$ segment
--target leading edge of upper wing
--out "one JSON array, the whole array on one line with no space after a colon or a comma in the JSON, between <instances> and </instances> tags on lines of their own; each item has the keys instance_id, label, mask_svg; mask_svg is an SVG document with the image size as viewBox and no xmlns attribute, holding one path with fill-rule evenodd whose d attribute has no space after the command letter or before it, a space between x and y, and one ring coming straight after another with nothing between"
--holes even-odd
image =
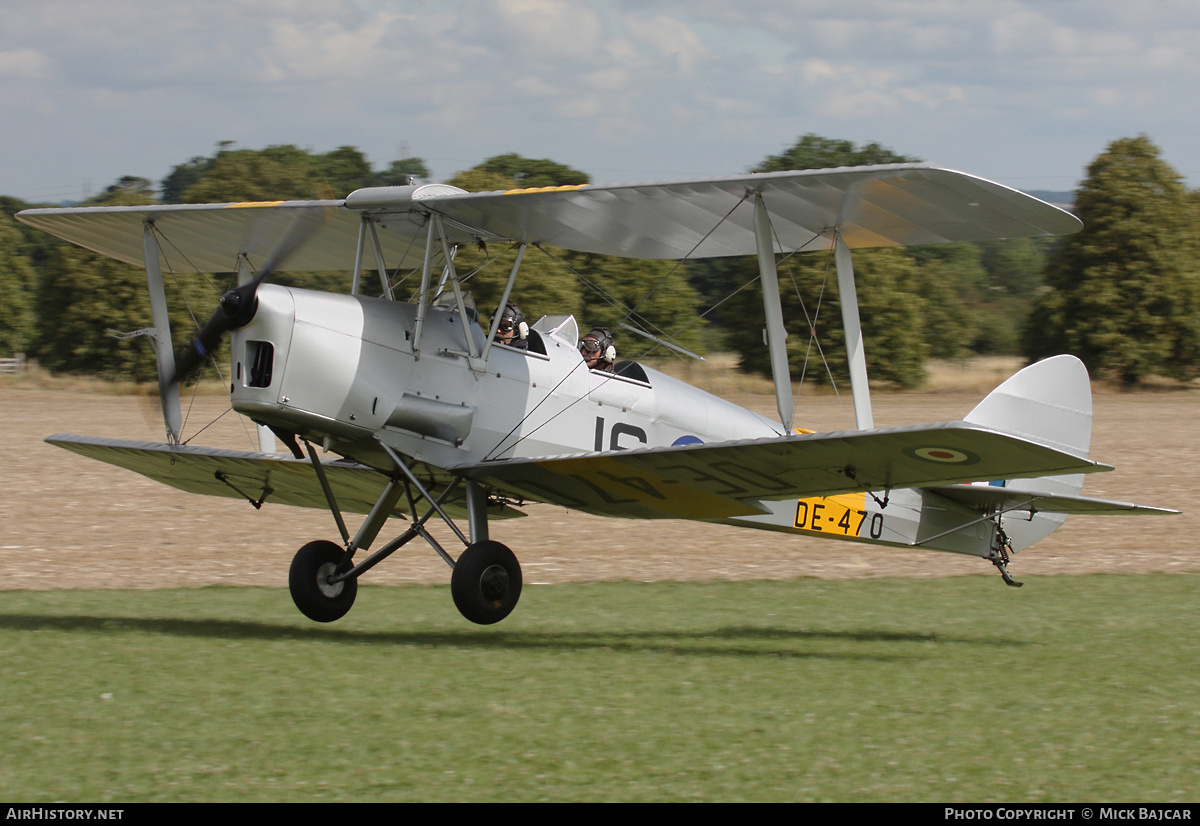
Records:
<instances>
[{"instance_id":1,"label":"leading edge of upper wing","mask_svg":"<svg viewBox=\"0 0 1200 826\"><path fill-rule=\"evenodd\" d=\"M661 518L714 519L763 512L757 502L852 492L931 487L983 480L1023 478L1111 470L1110 466L1003 432L961 421L938 424L793 436L720 443L649 448L567 457L501 461L450 469L514 495L604 515Z\"/></svg>"},{"instance_id":2,"label":"leading edge of upper wing","mask_svg":"<svg viewBox=\"0 0 1200 826\"><path fill-rule=\"evenodd\" d=\"M922 164L898 164L755 174L691 180L609 185L593 185L433 196L420 203L472 233L596 253L635 258L699 258L755 254L754 199L761 197L770 217L778 251L829 249L838 233L851 249L1070 234L1081 228L1081 222L1068 212L1002 185L964 173ZM377 190L361 190L347 197L347 208L385 216L390 208ZM404 198L393 207L399 215L411 208Z\"/></svg>"}]
</instances>

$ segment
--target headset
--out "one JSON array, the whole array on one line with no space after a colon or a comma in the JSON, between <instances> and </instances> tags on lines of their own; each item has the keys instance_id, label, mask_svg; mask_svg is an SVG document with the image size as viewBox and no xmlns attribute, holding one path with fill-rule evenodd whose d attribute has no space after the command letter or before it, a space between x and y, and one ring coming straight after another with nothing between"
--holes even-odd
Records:
<instances>
[{"instance_id":1,"label":"headset","mask_svg":"<svg viewBox=\"0 0 1200 826\"><path fill-rule=\"evenodd\" d=\"M586 356L585 348L587 343L585 338L590 337L596 339L601 356L601 360L611 364L615 363L616 355L615 343L611 331L605 327L595 327L588 333L580 343L581 352Z\"/></svg>"},{"instance_id":2,"label":"headset","mask_svg":"<svg viewBox=\"0 0 1200 826\"><path fill-rule=\"evenodd\" d=\"M524 341L528 339L529 328L524 316L518 307L511 301L507 302L501 313L501 321L499 327L499 331L504 331L506 322L513 329L518 339Z\"/></svg>"}]
</instances>

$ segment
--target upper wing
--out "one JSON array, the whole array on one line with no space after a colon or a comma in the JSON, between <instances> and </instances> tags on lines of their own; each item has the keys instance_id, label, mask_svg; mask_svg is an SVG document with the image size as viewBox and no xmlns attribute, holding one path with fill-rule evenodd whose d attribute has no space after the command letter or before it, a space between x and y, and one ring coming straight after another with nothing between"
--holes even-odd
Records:
<instances>
[{"instance_id":1,"label":"upper wing","mask_svg":"<svg viewBox=\"0 0 1200 826\"><path fill-rule=\"evenodd\" d=\"M962 421L941 424L772 438L713 444L647 448L572 457L503 461L452 469L512 494L604 515L656 518L712 519L762 513L759 501L905 488L943 486L961 482L1104 471L1111 467L1016 436Z\"/></svg>"},{"instance_id":2,"label":"upper wing","mask_svg":"<svg viewBox=\"0 0 1200 826\"><path fill-rule=\"evenodd\" d=\"M221 272L234 271L239 254L264 258L300 209L323 208L331 215L288 261L288 270L346 270L353 265L363 216L390 231L378 234L384 257L390 267L421 265L430 213L442 215L450 242L496 239L543 243L580 251L635 258L698 258L755 254L754 199L762 197L781 251L829 249L836 230L851 249L1068 234L1082 227L1074 216L1021 192L963 173L915 163L757 174L679 181L470 193L445 185L369 188L356 191L342 201L297 201L225 204L35 209L18 212L17 219L90 249L129 263L142 263L144 226L150 222L160 236L166 270Z\"/></svg>"},{"instance_id":3,"label":"upper wing","mask_svg":"<svg viewBox=\"0 0 1200 826\"><path fill-rule=\"evenodd\" d=\"M835 228L851 249L1066 234L1080 230L1082 223L1071 214L1018 191L963 173L924 165L902 164L757 174L683 181L603 186L582 186L428 197L421 204L478 235L550 244L569 249L632 258L698 258L756 254L753 196L762 195L780 251L829 249ZM384 189L354 192L347 198L346 207L370 213L391 229L391 215L402 218L410 207L403 202L389 204Z\"/></svg>"},{"instance_id":4,"label":"upper wing","mask_svg":"<svg viewBox=\"0 0 1200 826\"><path fill-rule=\"evenodd\" d=\"M360 216L341 207L344 201L283 201L220 204L30 209L17 214L18 220L100 254L136 265L144 264L143 238L146 224L152 225L159 239L164 270L175 272L236 272L239 256L244 254L255 265L264 260L301 210L323 209L327 217L287 260L288 271L335 271L352 269L358 242ZM385 233L379 236L386 261L392 266L421 266L424 232L414 223L411 234ZM414 246L414 238L419 235L423 243Z\"/></svg>"},{"instance_id":5,"label":"upper wing","mask_svg":"<svg viewBox=\"0 0 1200 826\"><path fill-rule=\"evenodd\" d=\"M59 434L44 440L78 454L129 469L162 483L188 492L323 509L329 507L314 471L308 460L298 460L291 457L221 449ZM326 459L322 463L340 510L368 514L386 485L386 478L369 467L345 460ZM428 465L418 464L414 470L427 487L442 486L454 478ZM442 507L456 517L466 515L465 498L460 488ZM489 509L489 518L504 518L525 515L505 505L500 509ZM408 515L398 506L392 515L402 517Z\"/></svg>"}]
</instances>

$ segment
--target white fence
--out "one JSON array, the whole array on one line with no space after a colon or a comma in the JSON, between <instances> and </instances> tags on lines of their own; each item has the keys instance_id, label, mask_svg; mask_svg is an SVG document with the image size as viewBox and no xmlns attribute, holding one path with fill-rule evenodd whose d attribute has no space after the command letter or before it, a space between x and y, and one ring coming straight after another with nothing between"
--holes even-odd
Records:
<instances>
[{"instance_id":1,"label":"white fence","mask_svg":"<svg viewBox=\"0 0 1200 826\"><path fill-rule=\"evenodd\" d=\"M14 358L0 358L0 375L9 375L23 373L26 369L26 359L24 353L18 353Z\"/></svg>"}]
</instances>

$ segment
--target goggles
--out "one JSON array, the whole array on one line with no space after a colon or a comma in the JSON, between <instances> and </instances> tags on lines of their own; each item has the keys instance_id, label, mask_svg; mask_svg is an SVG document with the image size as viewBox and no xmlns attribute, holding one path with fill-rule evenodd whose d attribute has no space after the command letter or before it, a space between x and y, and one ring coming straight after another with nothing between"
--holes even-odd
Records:
<instances>
[{"instance_id":1,"label":"goggles","mask_svg":"<svg viewBox=\"0 0 1200 826\"><path fill-rule=\"evenodd\" d=\"M580 344L579 348L581 352L592 353L599 352L601 348L600 341L584 339Z\"/></svg>"}]
</instances>

